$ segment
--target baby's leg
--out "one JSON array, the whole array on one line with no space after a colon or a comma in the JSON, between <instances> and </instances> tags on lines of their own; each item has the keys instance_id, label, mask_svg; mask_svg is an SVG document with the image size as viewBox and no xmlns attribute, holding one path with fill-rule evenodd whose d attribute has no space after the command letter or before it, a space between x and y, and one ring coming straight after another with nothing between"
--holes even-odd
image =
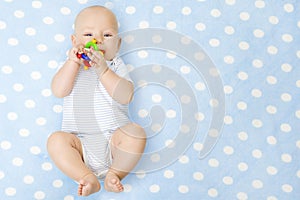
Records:
<instances>
[{"instance_id":1,"label":"baby's leg","mask_svg":"<svg viewBox=\"0 0 300 200\"><path fill-rule=\"evenodd\" d=\"M48 139L47 148L48 148L48 152L51 158L58 168L64 173L71 178L79 183L78 191L78 195L82 196L86 196L93 193L100 191L100 186L99 182L97 178L86 166L83 161L83 157L81 143L79 139L74 135L69 133L61 132L56 132L51 135Z\"/></svg>"},{"instance_id":2,"label":"baby's leg","mask_svg":"<svg viewBox=\"0 0 300 200\"><path fill-rule=\"evenodd\" d=\"M116 130L112 137L111 146L112 153L113 159L112 165L107 174L104 184L106 191L119 192L123 191L123 186L120 181L135 167L139 160L144 150L146 143L146 135L144 131L140 126L136 124L130 123Z\"/></svg>"}]
</instances>

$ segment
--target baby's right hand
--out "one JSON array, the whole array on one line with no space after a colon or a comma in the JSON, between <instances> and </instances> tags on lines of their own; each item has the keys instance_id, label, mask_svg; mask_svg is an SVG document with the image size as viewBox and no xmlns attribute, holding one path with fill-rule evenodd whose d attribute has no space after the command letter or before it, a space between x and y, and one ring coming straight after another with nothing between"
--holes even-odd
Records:
<instances>
[{"instance_id":1,"label":"baby's right hand","mask_svg":"<svg viewBox=\"0 0 300 200\"><path fill-rule=\"evenodd\" d=\"M82 62L77 56L78 53L82 53L84 49L84 47L85 46L81 45L77 47L72 47L69 51L69 60L71 60L79 64L80 66Z\"/></svg>"}]
</instances>

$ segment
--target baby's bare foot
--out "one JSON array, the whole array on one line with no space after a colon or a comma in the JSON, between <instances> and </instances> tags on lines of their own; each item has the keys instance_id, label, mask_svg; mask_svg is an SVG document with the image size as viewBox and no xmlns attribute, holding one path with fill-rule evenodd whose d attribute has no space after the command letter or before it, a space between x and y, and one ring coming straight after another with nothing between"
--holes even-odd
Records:
<instances>
[{"instance_id":1,"label":"baby's bare foot","mask_svg":"<svg viewBox=\"0 0 300 200\"><path fill-rule=\"evenodd\" d=\"M109 171L106 176L104 183L104 186L106 190L110 192L114 192L118 193L123 191L124 189L122 184L121 183L119 178L114 172L110 171Z\"/></svg>"},{"instance_id":2,"label":"baby's bare foot","mask_svg":"<svg viewBox=\"0 0 300 200\"><path fill-rule=\"evenodd\" d=\"M94 193L99 191L100 189L100 184L97 178L94 174L90 173L92 174L88 174L82 178L79 182L78 189L78 195L81 196L87 196Z\"/></svg>"}]
</instances>

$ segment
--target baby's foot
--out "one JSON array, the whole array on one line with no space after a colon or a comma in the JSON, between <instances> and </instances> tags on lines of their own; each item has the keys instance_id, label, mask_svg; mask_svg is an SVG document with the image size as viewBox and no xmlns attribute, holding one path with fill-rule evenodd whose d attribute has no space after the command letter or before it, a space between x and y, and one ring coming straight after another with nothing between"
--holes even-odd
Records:
<instances>
[{"instance_id":1,"label":"baby's foot","mask_svg":"<svg viewBox=\"0 0 300 200\"><path fill-rule=\"evenodd\" d=\"M99 191L100 189L100 184L98 180L94 174L90 173L83 177L79 182L78 191L78 195L81 196L87 196L94 193Z\"/></svg>"},{"instance_id":2,"label":"baby's foot","mask_svg":"<svg viewBox=\"0 0 300 200\"><path fill-rule=\"evenodd\" d=\"M119 178L114 172L110 171L109 171L106 176L104 183L104 186L107 191L112 192L117 192L115 193L122 192L124 190L123 185L121 183Z\"/></svg>"}]
</instances>

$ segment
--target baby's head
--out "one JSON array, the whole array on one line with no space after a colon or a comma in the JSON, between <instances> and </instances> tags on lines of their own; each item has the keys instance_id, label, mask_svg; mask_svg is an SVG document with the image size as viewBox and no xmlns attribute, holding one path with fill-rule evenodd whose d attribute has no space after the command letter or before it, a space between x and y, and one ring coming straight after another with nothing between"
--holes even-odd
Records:
<instances>
[{"instance_id":1,"label":"baby's head","mask_svg":"<svg viewBox=\"0 0 300 200\"><path fill-rule=\"evenodd\" d=\"M84 9L78 14L75 20L74 27L74 33L71 38L73 46L84 45L88 42L95 38L97 40L97 44L100 50L103 51L106 60L110 60L114 58L120 47L121 40L118 36L118 23L115 15L108 9L104 7L100 6L92 6Z\"/></svg>"}]
</instances>

